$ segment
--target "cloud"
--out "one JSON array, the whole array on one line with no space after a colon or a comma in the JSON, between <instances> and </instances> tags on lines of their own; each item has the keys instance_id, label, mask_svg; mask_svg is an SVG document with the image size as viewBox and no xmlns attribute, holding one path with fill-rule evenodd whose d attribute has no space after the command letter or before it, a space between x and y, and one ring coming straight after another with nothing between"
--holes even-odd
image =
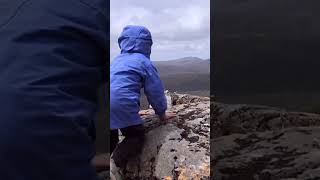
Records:
<instances>
[{"instance_id":1,"label":"cloud","mask_svg":"<svg viewBox=\"0 0 320 180\"><path fill-rule=\"evenodd\" d=\"M134 0L111 0L110 28L111 42L111 58L115 57L119 52L119 48L117 42L117 38L121 32L123 27L130 24L133 25L144 25L151 31L154 41L151 58L154 60L165 60L178 58L188 56L197 56L201 58L209 58L210 52L210 19L209 0L163 0L159 1L141 0L138 1Z\"/></svg>"}]
</instances>

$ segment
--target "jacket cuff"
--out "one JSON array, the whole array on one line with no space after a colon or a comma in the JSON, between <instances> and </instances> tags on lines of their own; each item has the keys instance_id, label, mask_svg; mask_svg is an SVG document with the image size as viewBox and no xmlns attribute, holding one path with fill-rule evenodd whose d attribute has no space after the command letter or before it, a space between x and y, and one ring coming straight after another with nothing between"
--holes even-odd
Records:
<instances>
[{"instance_id":1,"label":"jacket cuff","mask_svg":"<svg viewBox=\"0 0 320 180\"><path fill-rule=\"evenodd\" d=\"M155 109L155 114L160 115L164 114L166 112L167 108L164 109L160 111L156 111Z\"/></svg>"}]
</instances>

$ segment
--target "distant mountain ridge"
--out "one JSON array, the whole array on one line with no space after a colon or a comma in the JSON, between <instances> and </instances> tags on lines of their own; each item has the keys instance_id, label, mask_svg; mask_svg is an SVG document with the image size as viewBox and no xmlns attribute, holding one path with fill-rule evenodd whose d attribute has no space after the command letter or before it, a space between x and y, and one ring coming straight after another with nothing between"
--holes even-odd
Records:
<instances>
[{"instance_id":1,"label":"distant mountain ridge","mask_svg":"<svg viewBox=\"0 0 320 180\"><path fill-rule=\"evenodd\" d=\"M185 93L195 95L205 96L209 96L210 86L210 59L206 59L206 60L195 57L185 57L183 58L165 61L153 61L159 73L165 89L174 92ZM142 96L140 104L142 109L148 108L147 100L145 96Z\"/></svg>"},{"instance_id":2,"label":"distant mountain ridge","mask_svg":"<svg viewBox=\"0 0 320 180\"><path fill-rule=\"evenodd\" d=\"M153 61L156 66L161 76L164 76L172 74L176 74L193 73L209 74L210 72L210 59L206 59L206 60L195 57L185 57L183 58L165 61Z\"/></svg>"},{"instance_id":3,"label":"distant mountain ridge","mask_svg":"<svg viewBox=\"0 0 320 180\"><path fill-rule=\"evenodd\" d=\"M162 80L166 89L173 91L183 92L190 91L206 90L209 91L210 87L210 59L206 59L206 60L195 57L186 57L178 59L165 61L153 61L158 70Z\"/></svg>"}]
</instances>

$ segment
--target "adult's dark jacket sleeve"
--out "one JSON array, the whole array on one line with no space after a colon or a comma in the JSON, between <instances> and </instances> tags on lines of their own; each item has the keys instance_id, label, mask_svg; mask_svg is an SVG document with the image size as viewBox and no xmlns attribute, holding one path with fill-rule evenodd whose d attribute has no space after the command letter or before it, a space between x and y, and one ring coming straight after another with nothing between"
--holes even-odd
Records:
<instances>
[{"instance_id":1,"label":"adult's dark jacket sleeve","mask_svg":"<svg viewBox=\"0 0 320 180\"><path fill-rule=\"evenodd\" d=\"M49 180L67 180L74 179L87 180L96 179L94 168L90 166L89 162L95 151L93 142L90 133L97 107L97 100L96 96L97 88L106 80L107 44L108 37L107 0L0 0L0 7L0 139L0 179L11 180L25 179L30 180L44 179Z\"/></svg>"}]
</instances>

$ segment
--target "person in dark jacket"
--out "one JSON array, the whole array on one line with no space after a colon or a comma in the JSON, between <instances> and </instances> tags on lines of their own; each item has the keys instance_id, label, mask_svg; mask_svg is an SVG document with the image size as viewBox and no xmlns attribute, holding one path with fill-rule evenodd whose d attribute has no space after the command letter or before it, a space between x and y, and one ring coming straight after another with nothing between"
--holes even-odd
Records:
<instances>
[{"instance_id":1,"label":"person in dark jacket","mask_svg":"<svg viewBox=\"0 0 320 180\"><path fill-rule=\"evenodd\" d=\"M139 115L140 105L140 90L143 88L148 100L155 112L163 122L175 115L167 112L167 103L162 82L161 81L157 70L150 59L151 47L153 43L150 31L145 27L142 26L128 25L123 30L118 40L119 46L121 50L121 54L116 57L111 63L110 68L110 115L111 143L112 161L114 161L115 165L121 168L125 167L128 158L140 152L144 139L144 132L143 121ZM125 137L123 141L117 146L119 140L118 137L118 130L120 130Z\"/></svg>"},{"instance_id":2,"label":"person in dark jacket","mask_svg":"<svg viewBox=\"0 0 320 180\"><path fill-rule=\"evenodd\" d=\"M108 27L109 22L107 18L107 1L103 0L6 0L0 2L0 100L2 104L0 110L0 180L95 180L99 178L90 162L95 153L94 142L94 118L97 107L96 93L99 86L107 80L106 75L109 31Z\"/></svg>"}]
</instances>

